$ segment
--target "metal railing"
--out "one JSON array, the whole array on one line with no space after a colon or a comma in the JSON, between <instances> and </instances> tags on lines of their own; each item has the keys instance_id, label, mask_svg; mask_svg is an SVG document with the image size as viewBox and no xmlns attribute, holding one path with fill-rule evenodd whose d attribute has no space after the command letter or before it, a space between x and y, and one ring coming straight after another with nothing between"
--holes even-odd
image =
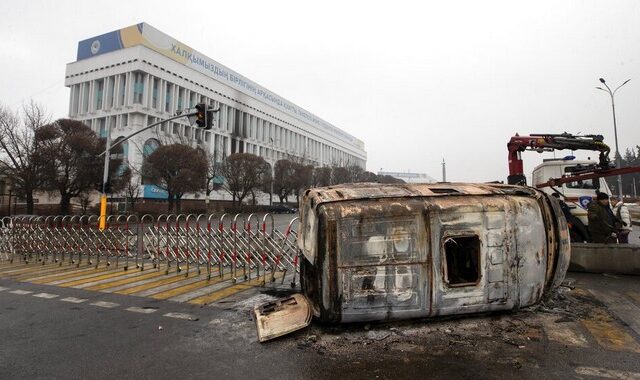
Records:
<instances>
[{"instance_id":1,"label":"metal railing","mask_svg":"<svg viewBox=\"0 0 640 380\"><path fill-rule=\"evenodd\" d=\"M182 274L186 276L206 274L207 278L228 276L234 282L261 279L263 284L279 281L282 285L287 277L295 287L299 266L299 253L296 242L298 218L292 219L284 232L277 230L272 214L266 214L261 218L256 214L247 215L163 214L156 218L150 215L138 216L111 215L107 217L105 229L99 230L99 216L52 216L6 217L0 220L0 260L48 264L105 267L142 270L150 268Z\"/></svg>"}]
</instances>

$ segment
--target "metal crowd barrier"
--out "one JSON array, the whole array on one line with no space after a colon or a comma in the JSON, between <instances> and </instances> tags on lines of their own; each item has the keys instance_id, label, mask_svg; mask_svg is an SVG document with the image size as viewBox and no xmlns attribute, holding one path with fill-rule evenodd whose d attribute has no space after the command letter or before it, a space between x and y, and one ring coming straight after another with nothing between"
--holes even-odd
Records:
<instances>
[{"instance_id":1,"label":"metal crowd barrier","mask_svg":"<svg viewBox=\"0 0 640 380\"><path fill-rule=\"evenodd\" d=\"M206 274L207 279L217 277L234 281L261 280L263 284L278 282L282 285L289 278L292 287L296 285L296 278L299 273L299 251L297 247L297 217L291 220L284 232L276 229L273 215L269 214L260 217L256 214L219 215L163 214L156 218L150 215L144 215L139 219L135 216L116 215L108 216L104 230L98 228L99 216L54 216L6 217L0 220L0 260L63 265L112 266L116 268L144 270L148 268L164 270L166 274L175 272L186 276Z\"/></svg>"}]
</instances>

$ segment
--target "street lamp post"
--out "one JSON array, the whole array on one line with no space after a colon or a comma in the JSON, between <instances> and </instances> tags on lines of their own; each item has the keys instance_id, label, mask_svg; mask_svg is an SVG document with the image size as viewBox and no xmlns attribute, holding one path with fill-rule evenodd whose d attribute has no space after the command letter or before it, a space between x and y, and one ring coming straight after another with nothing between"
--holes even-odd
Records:
<instances>
[{"instance_id":1,"label":"street lamp post","mask_svg":"<svg viewBox=\"0 0 640 380\"><path fill-rule=\"evenodd\" d=\"M606 91L603 87L597 87L595 88L606 92L610 95L611 99L613 116L614 132L615 143L616 149L616 155L617 167L621 168L622 165L618 142L615 109L614 96L617 91L623 86L631 80L629 78L612 91L610 87L607 84L604 78L599 78L599 81L606 87ZM618 185L618 191L621 201L623 197L622 186L622 176L619 174L617 179Z\"/></svg>"}]
</instances>

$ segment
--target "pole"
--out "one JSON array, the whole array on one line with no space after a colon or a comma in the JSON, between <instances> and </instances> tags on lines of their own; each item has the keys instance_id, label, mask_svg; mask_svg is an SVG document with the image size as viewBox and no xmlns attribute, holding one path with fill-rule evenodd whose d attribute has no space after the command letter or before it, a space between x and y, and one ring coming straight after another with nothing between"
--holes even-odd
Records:
<instances>
[{"instance_id":1,"label":"pole","mask_svg":"<svg viewBox=\"0 0 640 380\"><path fill-rule=\"evenodd\" d=\"M111 140L111 134L110 117L106 117L106 134L107 132L104 166L102 188L102 193L100 201L100 207L99 228L102 232L106 226L107 201L106 186L108 179L110 158Z\"/></svg>"},{"instance_id":2,"label":"pole","mask_svg":"<svg viewBox=\"0 0 640 380\"><path fill-rule=\"evenodd\" d=\"M630 81L630 79L626 80L620 85L612 91L610 87L607 84L604 78L599 78L599 80L606 88L606 90L600 87L595 87L598 89L603 91L608 92L611 98L613 118L614 130L614 134L616 150L616 159L617 167L620 169L622 165L620 152L619 150L617 132L617 127L615 109L614 96L617 91L623 86ZM623 200L622 177L623 176L619 175L617 180L618 184L618 191L619 197L621 201Z\"/></svg>"},{"instance_id":3,"label":"pole","mask_svg":"<svg viewBox=\"0 0 640 380\"><path fill-rule=\"evenodd\" d=\"M196 114L193 112L191 113L178 115L165 119L159 121L151 124L129 135L124 138L118 140L111 148L114 148L118 146L131 138L136 135L151 128L161 124L165 122L174 120L183 117L188 117ZM106 154L107 150L106 150L97 156L99 157Z\"/></svg>"},{"instance_id":4,"label":"pole","mask_svg":"<svg viewBox=\"0 0 640 380\"><path fill-rule=\"evenodd\" d=\"M617 127L615 111L614 97L611 93L612 110L613 114L614 134L616 150L616 155L617 167L620 168L622 167L621 157L619 149L617 133ZM622 202L623 199L622 178L620 174L617 178L619 198Z\"/></svg>"},{"instance_id":5,"label":"pole","mask_svg":"<svg viewBox=\"0 0 640 380\"><path fill-rule=\"evenodd\" d=\"M445 160L443 157L442 164L442 182L446 182L446 165Z\"/></svg>"},{"instance_id":6,"label":"pole","mask_svg":"<svg viewBox=\"0 0 640 380\"><path fill-rule=\"evenodd\" d=\"M8 193L9 197L8 202L8 216L11 217L11 201L12 193L12 189L9 189Z\"/></svg>"},{"instance_id":7,"label":"pole","mask_svg":"<svg viewBox=\"0 0 640 380\"><path fill-rule=\"evenodd\" d=\"M638 200L637 199L637 195L636 184L636 180L637 179L633 178L633 189L634 199Z\"/></svg>"},{"instance_id":8,"label":"pole","mask_svg":"<svg viewBox=\"0 0 640 380\"><path fill-rule=\"evenodd\" d=\"M275 162L270 165L271 167L271 172L270 191L270 200L269 205L272 206L273 193L274 189L275 171L275 167L274 169L275 163Z\"/></svg>"}]
</instances>

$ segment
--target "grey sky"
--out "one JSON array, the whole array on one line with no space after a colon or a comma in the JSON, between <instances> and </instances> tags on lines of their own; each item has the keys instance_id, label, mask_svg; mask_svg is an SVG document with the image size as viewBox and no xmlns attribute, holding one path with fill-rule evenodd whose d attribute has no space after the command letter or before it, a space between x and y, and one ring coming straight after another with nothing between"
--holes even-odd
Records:
<instances>
[{"instance_id":1,"label":"grey sky","mask_svg":"<svg viewBox=\"0 0 640 380\"><path fill-rule=\"evenodd\" d=\"M448 180L461 181L505 180L507 175L506 142L513 133L603 133L606 142L614 146L611 106L608 95L595 89L601 75L614 87L629 78L633 80L616 94L616 103L621 150L640 144L640 1L540 1L372 2L322 1L313 5L298 1L154 2L7 1L0 2L1 73L0 102L14 109L30 97L43 104L55 118L68 115L68 90L64 86L65 64L75 60L78 41L144 21L365 141L368 157L367 170L410 171L425 172L440 180L442 157L447 160ZM544 156L528 152L525 157L526 175Z\"/></svg>"}]
</instances>

